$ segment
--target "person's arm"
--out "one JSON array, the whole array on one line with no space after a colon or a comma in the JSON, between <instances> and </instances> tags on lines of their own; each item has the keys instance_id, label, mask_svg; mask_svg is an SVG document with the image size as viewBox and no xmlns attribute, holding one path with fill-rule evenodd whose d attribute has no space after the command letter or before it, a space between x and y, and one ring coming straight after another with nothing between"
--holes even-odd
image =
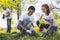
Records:
<instances>
[{"instance_id":1,"label":"person's arm","mask_svg":"<svg viewBox=\"0 0 60 40\"><path fill-rule=\"evenodd\" d=\"M53 23L54 17L52 12L50 15L50 24L47 30L47 31L50 30L53 25Z\"/></svg>"},{"instance_id":2,"label":"person's arm","mask_svg":"<svg viewBox=\"0 0 60 40\"><path fill-rule=\"evenodd\" d=\"M38 21L39 22L40 22L43 16L42 14Z\"/></svg>"},{"instance_id":3,"label":"person's arm","mask_svg":"<svg viewBox=\"0 0 60 40\"><path fill-rule=\"evenodd\" d=\"M26 28L24 28L22 24L23 24L22 21L21 22L20 20L18 25L23 29L26 30Z\"/></svg>"},{"instance_id":4,"label":"person's arm","mask_svg":"<svg viewBox=\"0 0 60 40\"><path fill-rule=\"evenodd\" d=\"M9 17L10 16L10 12L6 12L8 13L4 16L6 17Z\"/></svg>"},{"instance_id":5,"label":"person's arm","mask_svg":"<svg viewBox=\"0 0 60 40\"><path fill-rule=\"evenodd\" d=\"M39 20L40 21L42 19L43 15L42 14Z\"/></svg>"},{"instance_id":6,"label":"person's arm","mask_svg":"<svg viewBox=\"0 0 60 40\"><path fill-rule=\"evenodd\" d=\"M50 24L47 30L48 32L50 30L53 24L53 19L51 19L50 22Z\"/></svg>"},{"instance_id":7,"label":"person's arm","mask_svg":"<svg viewBox=\"0 0 60 40\"><path fill-rule=\"evenodd\" d=\"M36 23L40 28L40 20L42 19L43 15L41 15L41 17L39 19Z\"/></svg>"}]
</instances>

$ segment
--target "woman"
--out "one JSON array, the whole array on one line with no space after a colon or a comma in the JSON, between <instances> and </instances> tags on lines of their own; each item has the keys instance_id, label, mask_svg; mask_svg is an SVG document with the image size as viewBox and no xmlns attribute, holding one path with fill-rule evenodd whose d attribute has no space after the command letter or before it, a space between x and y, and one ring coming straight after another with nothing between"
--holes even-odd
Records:
<instances>
[{"instance_id":1,"label":"woman","mask_svg":"<svg viewBox=\"0 0 60 40\"><path fill-rule=\"evenodd\" d=\"M52 33L56 31L57 31L57 26L58 26L56 21L54 19L53 14L54 13L50 12L49 7L47 4L43 4L42 6L42 10L43 14L41 16L39 20L41 20L43 18L46 22L46 24L45 25L41 25L40 28L41 29L43 29L45 26L46 30L45 32L49 33L47 32ZM39 24L39 21L37 21L37 24Z\"/></svg>"}]
</instances>

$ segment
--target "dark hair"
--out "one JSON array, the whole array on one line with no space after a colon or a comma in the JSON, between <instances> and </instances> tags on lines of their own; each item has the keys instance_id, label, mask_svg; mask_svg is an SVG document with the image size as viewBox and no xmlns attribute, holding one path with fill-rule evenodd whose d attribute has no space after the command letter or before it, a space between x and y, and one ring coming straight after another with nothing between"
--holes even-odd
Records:
<instances>
[{"instance_id":1,"label":"dark hair","mask_svg":"<svg viewBox=\"0 0 60 40\"><path fill-rule=\"evenodd\" d=\"M43 4L42 7L45 7L47 10L47 14L48 16L50 12L49 7L47 4Z\"/></svg>"},{"instance_id":2,"label":"dark hair","mask_svg":"<svg viewBox=\"0 0 60 40\"><path fill-rule=\"evenodd\" d=\"M30 6L28 9L28 10L31 9L35 11L35 7L34 6Z\"/></svg>"},{"instance_id":3,"label":"dark hair","mask_svg":"<svg viewBox=\"0 0 60 40\"><path fill-rule=\"evenodd\" d=\"M5 10L6 10L6 7L4 6L1 7Z\"/></svg>"}]
</instances>

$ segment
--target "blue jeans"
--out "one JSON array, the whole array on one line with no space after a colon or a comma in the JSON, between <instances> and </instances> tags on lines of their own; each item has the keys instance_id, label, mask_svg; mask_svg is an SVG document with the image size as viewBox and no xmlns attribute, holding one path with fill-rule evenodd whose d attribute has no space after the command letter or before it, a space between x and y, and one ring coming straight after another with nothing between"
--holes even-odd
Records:
<instances>
[{"instance_id":1,"label":"blue jeans","mask_svg":"<svg viewBox=\"0 0 60 40\"><path fill-rule=\"evenodd\" d=\"M11 32L11 19L7 19L7 32Z\"/></svg>"},{"instance_id":2,"label":"blue jeans","mask_svg":"<svg viewBox=\"0 0 60 40\"><path fill-rule=\"evenodd\" d=\"M52 26L48 32L53 33L55 31L57 31L57 26L55 27L56 26ZM46 30L49 26L49 24L44 24L46 25L41 25L40 29L41 28L46 28Z\"/></svg>"}]
</instances>

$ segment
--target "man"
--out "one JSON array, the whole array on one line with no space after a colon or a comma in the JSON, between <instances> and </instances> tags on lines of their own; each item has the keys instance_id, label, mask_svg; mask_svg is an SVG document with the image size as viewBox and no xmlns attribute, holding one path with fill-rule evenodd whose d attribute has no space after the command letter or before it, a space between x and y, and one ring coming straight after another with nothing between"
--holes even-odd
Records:
<instances>
[{"instance_id":1,"label":"man","mask_svg":"<svg viewBox=\"0 0 60 40\"><path fill-rule=\"evenodd\" d=\"M3 9L6 13L7 14L3 14L3 19L6 18L7 18L7 32L11 32L11 21L12 17L11 12L9 9L4 6L2 7Z\"/></svg>"},{"instance_id":2,"label":"man","mask_svg":"<svg viewBox=\"0 0 60 40\"><path fill-rule=\"evenodd\" d=\"M32 35L35 34L35 33L32 27L30 27L34 25L32 24L36 21L34 21L34 17L33 13L35 12L35 7L34 6L30 6L28 9L28 12L21 15L19 19L18 28L21 32L22 36L23 35L27 32L31 34L32 32Z\"/></svg>"}]
</instances>

